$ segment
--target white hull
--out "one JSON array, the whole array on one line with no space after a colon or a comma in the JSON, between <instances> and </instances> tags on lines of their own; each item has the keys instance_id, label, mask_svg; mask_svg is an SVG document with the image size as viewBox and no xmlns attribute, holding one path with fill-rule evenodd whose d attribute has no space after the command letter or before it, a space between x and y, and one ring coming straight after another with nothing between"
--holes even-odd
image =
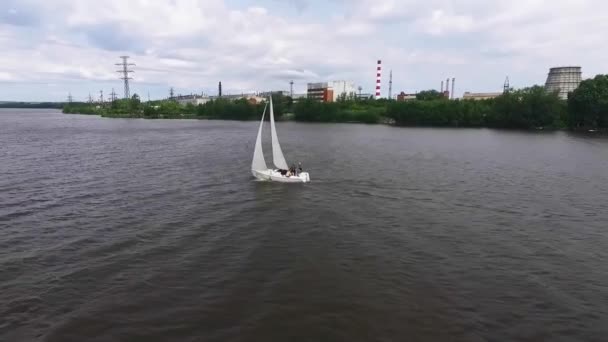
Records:
<instances>
[{"instance_id":1,"label":"white hull","mask_svg":"<svg viewBox=\"0 0 608 342\"><path fill-rule=\"evenodd\" d=\"M270 169L267 170L261 170L263 171L256 170L252 170L252 174L256 179L264 181L270 181L286 183L305 183L310 182L309 172L303 172L295 176L290 176L290 177L282 175L279 171Z\"/></svg>"}]
</instances>

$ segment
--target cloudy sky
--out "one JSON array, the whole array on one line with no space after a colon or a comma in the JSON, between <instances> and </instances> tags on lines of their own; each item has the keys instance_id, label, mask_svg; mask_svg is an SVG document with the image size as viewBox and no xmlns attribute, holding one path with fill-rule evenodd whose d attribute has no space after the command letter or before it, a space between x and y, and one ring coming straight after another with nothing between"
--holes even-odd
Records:
<instances>
[{"instance_id":1,"label":"cloudy sky","mask_svg":"<svg viewBox=\"0 0 608 342\"><path fill-rule=\"evenodd\" d=\"M585 77L608 72L608 13L608 3L604 0L528 0L524 1L454 0L181 0L0 0L0 100L64 100L70 91L76 100L99 94L99 90L122 92L122 84L115 71L120 55L127 54L136 65L130 92L154 98L167 97L170 85L179 93L217 93L217 81L222 81L226 93L288 89L290 80L294 80L296 92L303 92L308 82L350 79L370 93L374 90L376 59L382 59L384 67L383 95L388 93L388 70L393 69L394 91L410 92L439 87L442 79L455 76L457 97L465 91L499 91L507 74L515 88L544 83L549 66L581 65Z\"/></svg>"}]
</instances>

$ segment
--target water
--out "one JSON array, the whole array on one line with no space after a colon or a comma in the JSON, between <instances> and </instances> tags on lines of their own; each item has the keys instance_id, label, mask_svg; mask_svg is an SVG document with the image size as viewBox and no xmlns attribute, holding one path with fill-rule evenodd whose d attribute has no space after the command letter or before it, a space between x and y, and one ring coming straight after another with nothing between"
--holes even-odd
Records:
<instances>
[{"instance_id":1,"label":"water","mask_svg":"<svg viewBox=\"0 0 608 342\"><path fill-rule=\"evenodd\" d=\"M62 114L55 111L0 111L0 340L5 341L454 341L605 341L608 331L608 139L562 133L531 133L459 129L406 129L383 126L279 123L279 135L288 160L303 162L313 181L306 185L267 184L253 181L249 171L257 122L125 120Z\"/></svg>"}]
</instances>

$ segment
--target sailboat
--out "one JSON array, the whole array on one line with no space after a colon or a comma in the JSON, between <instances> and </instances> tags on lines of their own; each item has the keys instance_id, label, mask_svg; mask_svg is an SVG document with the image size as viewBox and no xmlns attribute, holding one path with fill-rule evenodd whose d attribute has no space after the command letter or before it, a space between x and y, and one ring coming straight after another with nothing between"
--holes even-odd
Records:
<instances>
[{"instance_id":1,"label":"sailboat","mask_svg":"<svg viewBox=\"0 0 608 342\"><path fill-rule=\"evenodd\" d=\"M309 172L301 172L294 174L288 173L289 168L280 146L275 125L272 97L270 97L269 103L271 132L274 169L268 168L264 158L262 146L262 132L266 111L268 104L265 107L258 131L252 163L252 173L255 178L259 180L280 182L287 183L305 183L310 181Z\"/></svg>"}]
</instances>

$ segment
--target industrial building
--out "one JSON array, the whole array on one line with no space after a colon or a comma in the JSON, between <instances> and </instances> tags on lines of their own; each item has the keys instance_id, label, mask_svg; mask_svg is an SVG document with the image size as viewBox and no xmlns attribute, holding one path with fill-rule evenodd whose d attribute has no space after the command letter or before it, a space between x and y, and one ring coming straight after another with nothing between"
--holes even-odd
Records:
<instances>
[{"instance_id":1,"label":"industrial building","mask_svg":"<svg viewBox=\"0 0 608 342\"><path fill-rule=\"evenodd\" d=\"M244 94L224 95L220 96L222 97L220 98L225 99L232 101L240 100L241 99L245 99L249 102L253 104L261 103L262 102L266 100L266 98L255 93L251 93L247 94L243 93ZM212 99L214 99L213 96Z\"/></svg>"},{"instance_id":2,"label":"industrial building","mask_svg":"<svg viewBox=\"0 0 608 342\"><path fill-rule=\"evenodd\" d=\"M463 96L463 100L482 100L493 99L503 94L502 92L481 93L477 93L465 92Z\"/></svg>"},{"instance_id":3,"label":"industrial building","mask_svg":"<svg viewBox=\"0 0 608 342\"><path fill-rule=\"evenodd\" d=\"M174 98L179 104L184 106L188 104L197 105L204 104L210 101L220 98L219 96L213 96L191 95L187 95L185 96L177 96ZM265 101L265 98L256 94L237 94L235 95L222 95L221 98L226 100L233 101L245 99L251 103L256 104Z\"/></svg>"},{"instance_id":4,"label":"industrial building","mask_svg":"<svg viewBox=\"0 0 608 342\"><path fill-rule=\"evenodd\" d=\"M405 101L416 100L417 97L415 96L418 94L408 94L402 91L401 93L397 95L397 101L401 102Z\"/></svg>"},{"instance_id":5,"label":"industrial building","mask_svg":"<svg viewBox=\"0 0 608 342\"><path fill-rule=\"evenodd\" d=\"M358 93L357 95L356 93L355 99L360 100L366 100L373 99L374 97L374 95L369 93Z\"/></svg>"},{"instance_id":6,"label":"industrial building","mask_svg":"<svg viewBox=\"0 0 608 342\"><path fill-rule=\"evenodd\" d=\"M260 92L258 95L262 97L268 97L272 95L277 95L286 96L286 97L291 95L290 91L280 90L282 91L268 91Z\"/></svg>"},{"instance_id":7,"label":"industrial building","mask_svg":"<svg viewBox=\"0 0 608 342\"><path fill-rule=\"evenodd\" d=\"M333 102L334 95L333 93L333 89L329 87L328 82L322 82L320 83L308 83L307 88L307 98L322 102Z\"/></svg>"},{"instance_id":8,"label":"industrial building","mask_svg":"<svg viewBox=\"0 0 608 342\"><path fill-rule=\"evenodd\" d=\"M451 93L450 90L450 78L447 78L445 85L445 90L444 87L444 83L445 82L441 81L441 88L440 93L444 98L449 99L454 99L455 93L455 85L456 79L454 78L451 79L452 83Z\"/></svg>"},{"instance_id":9,"label":"industrial building","mask_svg":"<svg viewBox=\"0 0 608 342\"><path fill-rule=\"evenodd\" d=\"M184 106L188 104L196 105L208 103L211 99L211 98L207 96L197 95L186 95L184 96L178 96L174 97L174 100L178 102L179 104Z\"/></svg>"},{"instance_id":10,"label":"industrial building","mask_svg":"<svg viewBox=\"0 0 608 342\"><path fill-rule=\"evenodd\" d=\"M353 82L345 81L333 81L331 82L308 83L307 88L307 96L308 98L324 102L335 102L342 96L351 97L349 96L356 97L356 88Z\"/></svg>"},{"instance_id":11,"label":"industrial building","mask_svg":"<svg viewBox=\"0 0 608 342\"><path fill-rule=\"evenodd\" d=\"M575 90L580 84L582 80L582 68L577 66L569 66L565 67L555 67L550 69L545 86L546 91L551 92L557 92L559 97L563 99L567 99L569 93Z\"/></svg>"}]
</instances>

